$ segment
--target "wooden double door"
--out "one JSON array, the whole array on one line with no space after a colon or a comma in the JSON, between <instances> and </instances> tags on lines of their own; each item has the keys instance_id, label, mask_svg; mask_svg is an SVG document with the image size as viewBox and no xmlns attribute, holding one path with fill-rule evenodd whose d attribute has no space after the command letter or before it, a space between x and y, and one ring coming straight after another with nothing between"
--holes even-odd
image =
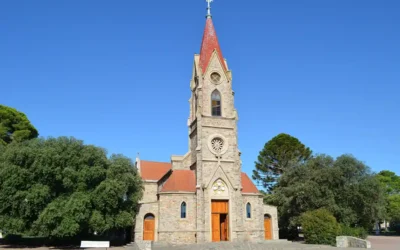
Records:
<instances>
[{"instance_id":1,"label":"wooden double door","mask_svg":"<svg viewBox=\"0 0 400 250\"><path fill-rule=\"evenodd\" d=\"M212 241L215 242L224 241L228 241L229 239L229 205L228 201L217 201L213 200L212 203L211 210L212 228Z\"/></svg>"}]
</instances>

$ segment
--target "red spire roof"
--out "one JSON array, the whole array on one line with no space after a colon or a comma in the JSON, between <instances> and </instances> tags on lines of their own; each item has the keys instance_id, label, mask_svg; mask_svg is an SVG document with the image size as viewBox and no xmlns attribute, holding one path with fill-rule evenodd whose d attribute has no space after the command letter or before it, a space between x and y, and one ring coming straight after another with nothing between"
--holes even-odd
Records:
<instances>
[{"instance_id":1,"label":"red spire roof","mask_svg":"<svg viewBox=\"0 0 400 250\"><path fill-rule=\"evenodd\" d=\"M214 26L211 17L208 17L206 21L206 26L204 32L201 48L200 55L200 66L203 72L203 74L206 70L210 61L212 54L216 48L218 55L219 59L225 70L227 70L220 46L218 40Z\"/></svg>"}]
</instances>

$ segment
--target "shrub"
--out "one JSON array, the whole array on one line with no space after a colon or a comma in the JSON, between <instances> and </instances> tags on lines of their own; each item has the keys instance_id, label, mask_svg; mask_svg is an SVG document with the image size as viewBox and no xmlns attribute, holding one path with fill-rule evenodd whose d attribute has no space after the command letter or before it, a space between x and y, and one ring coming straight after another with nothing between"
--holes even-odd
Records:
<instances>
[{"instance_id":1,"label":"shrub","mask_svg":"<svg viewBox=\"0 0 400 250\"><path fill-rule=\"evenodd\" d=\"M343 224L341 224L341 230L340 234L343 236L350 236L363 239L366 239L368 235L368 233L365 229L361 227L353 228Z\"/></svg>"},{"instance_id":2,"label":"shrub","mask_svg":"<svg viewBox=\"0 0 400 250\"><path fill-rule=\"evenodd\" d=\"M340 231L340 226L335 217L328 210L324 209L320 209L312 211L301 214L301 222L304 234L304 237L307 244L315 244L336 245L336 237Z\"/></svg>"}]
</instances>

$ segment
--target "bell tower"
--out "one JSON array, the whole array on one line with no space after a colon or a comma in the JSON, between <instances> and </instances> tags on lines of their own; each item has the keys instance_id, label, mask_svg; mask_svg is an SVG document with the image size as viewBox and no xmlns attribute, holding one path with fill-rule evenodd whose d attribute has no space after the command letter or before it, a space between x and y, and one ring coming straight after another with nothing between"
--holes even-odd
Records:
<instances>
[{"instance_id":1,"label":"bell tower","mask_svg":"<svg viewBox=\"0 0 400 250\"><path fill-rule=\"evenodd\" d=\"M232 75L221 49L213 22L210 4L213 0L206 0L208 4L205 28L201 45L200 54L196 54L194 58L193 70L190 85L191 92L190 105L190 115L188 120L189 132L189 149L191 161L190 168L196 172L197 205L197 242L212 241L212 202L216 200L225 200L229 206L227 217L226 238L230 240L236 239L243 226L241 186L241 167L240 152L238 148L237 129L238 116L234 104L234 93L232 89Z\"/></svg>"}]
</instances>

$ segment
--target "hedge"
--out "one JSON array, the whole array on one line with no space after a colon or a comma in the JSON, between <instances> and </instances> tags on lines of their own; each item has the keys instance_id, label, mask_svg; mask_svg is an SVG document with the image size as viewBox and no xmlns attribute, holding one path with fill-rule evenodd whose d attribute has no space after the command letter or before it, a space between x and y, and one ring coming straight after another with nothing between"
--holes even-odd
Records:
<instances>
[{"instance_id":1,"label":"hedge","mask_svg":"<svg viewBox=\"0 0 400 250\"><path fill-rule=\"evenodd\" d=\"M346 225L341 224L340 226L341 228L341 232L339 233L343 236L350 236L363 239L366 239L368 235L368 233L365 229L360 227L354 228L350 227Z\"/></svg>"}]
</instances>

